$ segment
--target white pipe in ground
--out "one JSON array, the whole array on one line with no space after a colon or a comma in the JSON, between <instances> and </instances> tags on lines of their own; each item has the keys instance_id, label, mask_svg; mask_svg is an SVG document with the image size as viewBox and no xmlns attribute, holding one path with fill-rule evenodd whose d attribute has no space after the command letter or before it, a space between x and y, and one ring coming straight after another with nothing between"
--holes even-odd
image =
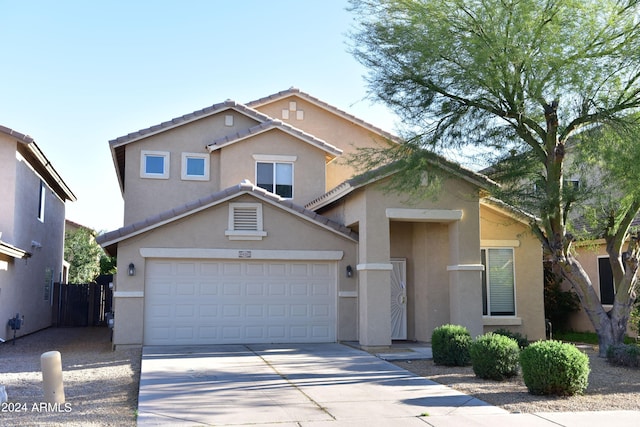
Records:
<instances>
[{"instance_id":1,"label":"white pipe in ground","mask_svg":"<svg viewBox=\"0 0 640 427\"><path fill-rule=\"evenodd\" d=\"M49 351L41 355L41 366L43 378L44 401L48 403L57 403L61 404L65 402L64 388L63 385L62 372L61 355L59 351Z\"/></svg>"}]
</instances>

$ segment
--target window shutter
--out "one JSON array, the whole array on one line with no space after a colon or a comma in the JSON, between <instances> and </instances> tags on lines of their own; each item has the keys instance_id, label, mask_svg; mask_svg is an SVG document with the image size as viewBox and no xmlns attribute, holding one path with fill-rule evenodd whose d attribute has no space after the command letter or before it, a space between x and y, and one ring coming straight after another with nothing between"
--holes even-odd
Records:
<instances>
[{"instance_id":1,"label":"window shutter","mask_svg":"<svg viewBox=\"0 0 640 427\"><path fill-rule=\"evenodd\" d=\"M256 207L235 207L233 211L233 230L240 231L258 231L258 211Z\"/></svg>"}]
</instances>

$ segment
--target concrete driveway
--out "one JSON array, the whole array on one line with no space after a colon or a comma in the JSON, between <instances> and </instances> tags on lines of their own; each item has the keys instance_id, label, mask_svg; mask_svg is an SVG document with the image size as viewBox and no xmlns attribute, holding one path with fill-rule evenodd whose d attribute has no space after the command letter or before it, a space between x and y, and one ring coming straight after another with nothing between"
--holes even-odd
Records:
<instances>
[{"instance_id":1,"label":"concrete driveway","mask_svg":"<svg viewBox=\"0 0 640 427\"><path fill-rule=\"evenodd\" d=\"M463 419L477 415L504 415L506 411L489 405L479 400L413 374L363 351L339 344L303 344L299 345L234 345L175 347L145 347L143 351L139 399L138 426L158 425L275 426L281 427L296 426L332 427L345 426L427 426L442 415L456 415Z\"/></svg>"}]
</instances>

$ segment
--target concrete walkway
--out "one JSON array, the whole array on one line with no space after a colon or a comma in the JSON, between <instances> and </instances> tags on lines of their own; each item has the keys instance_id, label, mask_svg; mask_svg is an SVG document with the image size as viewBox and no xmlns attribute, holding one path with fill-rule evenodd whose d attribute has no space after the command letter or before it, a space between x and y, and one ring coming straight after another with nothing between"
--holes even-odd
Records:
<instances>
[{"instance_id":1,"label":"concrete walkway","mask_svg":"<svg viewBox=\"0 0 640 427\"><path fill-rule=\"evenodd\" d=\"M542 427L603 425L615 421L616 426L637 426L640 422L640 413L630 411L576 414L513 414L447 387L417 376L361 350L338 344L303 344L299 345L235 345L176 347L145 347L143 353L139 397L138 426L162 425L187 426L209 425L226 426L320 427L368 426L497 426Z\"/></svg>"}]
</instances>

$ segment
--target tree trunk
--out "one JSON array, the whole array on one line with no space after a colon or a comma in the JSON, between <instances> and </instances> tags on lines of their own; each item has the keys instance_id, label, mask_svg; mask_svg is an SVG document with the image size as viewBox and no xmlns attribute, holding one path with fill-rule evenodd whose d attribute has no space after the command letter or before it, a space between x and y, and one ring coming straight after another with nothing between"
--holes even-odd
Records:
<instances>
[{"instance_id":1,"label":"tree trunk","mask_svg":"<svg viewBox=\"0 0 640 427\"><path fill-rule=\"evenodd\" d=\"M606 357L609 346L623 343L626 332L630 309L615 301L614 306L610 312L606 312L602 305L598 296L593 288L592 284L589 277L580 264L572 255L568 255L565 260L559 267L559 271L564 280L571 284L572 288L578 296L581 302L582 307L590 320L598 336L599 342L599 357Z\"/></svg>"}]
</instances>

